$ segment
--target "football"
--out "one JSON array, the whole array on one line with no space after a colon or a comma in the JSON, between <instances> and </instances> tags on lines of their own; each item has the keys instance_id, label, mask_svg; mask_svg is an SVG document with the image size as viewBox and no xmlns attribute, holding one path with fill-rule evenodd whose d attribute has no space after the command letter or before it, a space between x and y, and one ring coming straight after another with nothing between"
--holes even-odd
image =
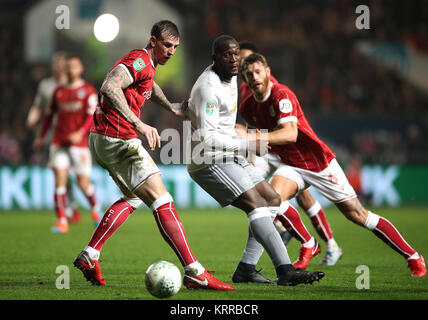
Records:
<instances>
[{"instance_id":1,"label":"football","mask_svg":"<svg viewBox=\"0 0 428 320\"><path fill-rule=\"evenodd\" d=\"M146 287L150 294L158 298L167 298L177 294L181 287L182 281L180 270L172 263L165 261L159 261L149 266L146 272L145 277L145 283Z\"/></svg>"}]
</instances>

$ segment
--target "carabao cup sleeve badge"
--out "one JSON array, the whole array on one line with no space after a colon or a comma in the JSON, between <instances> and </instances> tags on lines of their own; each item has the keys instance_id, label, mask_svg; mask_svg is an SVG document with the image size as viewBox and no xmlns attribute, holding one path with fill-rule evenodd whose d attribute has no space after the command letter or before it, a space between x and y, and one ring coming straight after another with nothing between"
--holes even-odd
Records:
<instances>
[{"instance_id":1,"label":"carabao cup sleeve badge","mask_svg":"<svg viewBox=\"0 0 428 320\"><path fill-rule=\"evenodd\" d=\"M133 62L133 66L136 71L138 71L144 68L145 67L145 63L141 57L140 57Z\"/></svg>"},{"instance_id":2,"label":"carabao cup sleeve badge","mask_svg":"<svg viewBox=\"0 0 428 320\"><path fill-rule=\"evenodd\" d=\"M212 115L214 112L214 103L208 102L206 105L206 114L208 115Z\"/></svg>"}]
</instances>

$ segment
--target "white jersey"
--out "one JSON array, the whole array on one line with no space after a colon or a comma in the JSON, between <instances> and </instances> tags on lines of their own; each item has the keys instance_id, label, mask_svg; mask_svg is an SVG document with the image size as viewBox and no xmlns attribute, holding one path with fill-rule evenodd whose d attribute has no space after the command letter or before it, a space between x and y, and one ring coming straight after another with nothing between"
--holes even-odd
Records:
<instances>
[{"instance_id":1,"label":"white jersey","mask_svg":"<svg viewBox=\"0 0 428 320\"><path fill-rule=\"evenodd\" d=\"M35 96L33 104L41 107L43 111L46 111L52 100L52 96L55 89L59 84L55 79L54 77L50 77L41 80L38 86L36 96Z\"/></svg>"},{"instance_id":2,"label":"white jersey","mask_svg":"<svg viewBox=\"0 0 428 320\"><path fill-rule=\"evenodd\" d=\"M245 149L246 142L238 138L237 134L234 127L236 122L237 112L237 76L232 77L230 82L221 81L219 77L212 69L212 64L199 76L191 91L187 112L191 123L191 137L186 137L191 140L191 158L187 163L189 171L193 171L207 166L226 157L233 156L235 152L240 150Z\"/></svg>"}]
</instances>

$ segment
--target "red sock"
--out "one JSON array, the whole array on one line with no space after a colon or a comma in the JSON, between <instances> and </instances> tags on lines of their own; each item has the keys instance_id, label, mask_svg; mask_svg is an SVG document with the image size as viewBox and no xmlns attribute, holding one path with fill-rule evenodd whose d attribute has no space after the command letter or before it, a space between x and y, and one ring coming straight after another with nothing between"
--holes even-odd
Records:
<instances>
[{"instance_id":1,"label":"red sock","mask_svg":"<svg viewBox=\"0 0 428 320\"><path fill-rule=\"evenodd\" d=\"M368 226L366 221L366 226L373 231L373 233L383 241L389 246L407 259L417 252L414 249L410 247L398 231L391 222L384 218L376 215L372 213L369 213L368 221L375 221L376 216L378 217L378 221L374 229L372 229Z\"/></svg>"},{"instance_id":2,"label":"red sock","mask_svg":"<svg viewBox=\"0 0 428 320\"><path fill-rule=\"evenodd\" d=\"M65 212L66 206L66 188L64 188L60 187L55 190L54 197L54 201L56 213L58 219L66 219L66 210Z\"/></svg>"},{"instance_id":3,"label":"red sock","mask_svg":"<svg viewBox=\"0 0 428 320\"><path fill-rule=\"evenodd\" d=\"M188 244L184 229L176 211L173 200L169 193L166 193L154 202L151 207L160 232L164 239L170 246L173 249L183 266L188 265L196 261L196 260Z\"/></svg>"},{"instance_id":4,"label":"red sock","mask_svg":"<svg viewBox=\"0 0 428 320\"><path fill-rule=\"evenodd\" d=\"M307 211L308 215L310 218L312 223L320 237L326 242L333 237L332 235L332 231L327 220L324 212L321 206L317 203L315 205L308 210Z\"/></svg>"},{"instance_id":5,"label":"red sock","mask_svg":"<svg viewBox=\"0 0 428 320\"><path fill-rule=\"evenodd\" d=\"M94 211L98 211L98 205L96 197L95 189L93 185L90 185L88 189L85 193L86 197L88 200L91 206L91 209Z\"/></svg>"},{"instance_id":6,"label":"red sock","mask_svg":"<svg viewBox=\"0 0 428 320\"><path fill-rule=\"evenodd\" d=\"M126 220L131 213L136 209L122 197L112 205L105 213L101 221L97 227L88 245L89 246L101 252L101 249L104 244L115 232ZM137 201L142 201L138 199Z\"/></svg>"},{"instance_id":7,"label":"red sock","mask_svg":"<svg viewBox=\"0 0 428 320\"><path fill-rule=\"evenodd\" d=\"M297 210L287 201L281 203L280 210L281 215L278 216L278 218L287 230L299 241L303 244L311 240L312 237L304 225Z\"/></svg>"}]
</instances>

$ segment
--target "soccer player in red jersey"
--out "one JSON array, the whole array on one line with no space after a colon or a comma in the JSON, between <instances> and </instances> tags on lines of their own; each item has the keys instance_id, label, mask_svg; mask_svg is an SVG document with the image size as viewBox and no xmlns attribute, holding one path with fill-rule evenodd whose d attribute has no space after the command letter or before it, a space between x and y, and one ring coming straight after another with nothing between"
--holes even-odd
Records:
<instances>
[{"instance_id":1,"label":"soccer player in red jersey","mask_svg":"<svg viewBox=\"0 0 428 320\"><path fill-rule=\"evenodd\" d=\"M40 121L39 121L47 111L51 103L54 90L58 85L67 84L66 59L67 54L64 52L57 52L52 56L51 67L52 76L43 79L38 83L37 92L34 98L33 104L30 108L27 118L26 123L27 128L31 130L35 130ZM66 213L69 222L76 223L80 221L80 212L74 195L72 183L68 178L66 194L67 192L67 202ZM45 140L47 140L46 136Z\"/></svg>"},{"instance_id":2,"label":"soccer player in red jersey","mask_svg":"<svg viewBox=\"0 0 428 320\"><path fill-rule=\"evenodd\" d=\"M318 234L322 238L326 244L326 252L324 257L320 264L331 266L335 265L342 255L342 251L336 242L333 236L333 232L328 222L324 211L319 202L315 200L308 189L304 189L296 197L298 204L303 209L310 219ZM311 258L318 254L319 250L313 250L312 237L306 230L303 223L301 224L304 229L300 232L291 231L287 232L277 216L274 222L286 244L292 235L303 245L300 251L299 259L295 262L297 267L302 268L306 268ZM276 155L272 154L268 154L262 157L255 157L254 162L255 168L260 171L263 177L267 178L277 169L280 164L280 158ZM257 47L252 42L244 41L240 43L240 50L241 64L250 54L259 52ZM240 86L240 103L253 94L241 73L242 82ZM271 73L270 78L271 83L278 83L277 79ZM290 205L288 210L296 215L298 214L294 207Z\"/></svg>"},{"instance_id":3,"label":"soccer player in red jersey","mask_svg":"<svg viewBox=\"0 0 428 320\"><path fill-rule=\"evenodd\" d=\"M69 229L65 211L66 207L66 189L69 171L70 167L76 175L78 185L90 203L93 222L98 225L99 220L98 207L94 187L90 181L90 175L92 163L91 156L88 146L88 133L93 120L93 116L97 103L96 91L91 84L82 79L82 74L84 69L80 58L75 55L69 55L66 59L67 83L59 86L54 91L51 104L44 118L39 137L34 142L34 148L37 149L43 146L46 135L52 124L53 117L56 116L56 122L49 152L49 166L53 168L55 177L55 193L54 198L57 222L52 231L56 233L66 233Z\"/></svg>"},{"instance_id":4,"label":"soccer player in red jersey","mask_svg":"<svg viewBox=\"0 0 428 320\"><path fill-rule=\"evenodd\" d=\"M184 117L184 104L170 103L159 86L154 81L156 66L166 64L176 51L180 38L177 26L169 20L163 20L153 25L149 42L145 48L132 50L117 61L106 77L100 91L100 104L97 108L94 123L90 135L90 147L96 161L107 170L124 195L107 210L85 249L75 258L74 265L83 272L86 279L96 285L105 285L99 264L100 251L105 243L127 219L130 214L144 202L152 211L161 235L174 251L184 268L184 285L189 288L200 288L222 290L233 290L234 287L215 278L197 261L189 246L184 229L176 211L173 199L166 189L162 181L159 169L143 146L138 138L139 133L146 139L151 150L160 147L160 137L156 129L140 121L140 110L148 99L152 99L174 115Z\"/></svg>"},{"instance_id":5,"label":"soccer player in red jersey","mask_svg":"<svg viewBox=\"0 0 428 320\"><path fill-rule=\"evenodd\" d=\"M427 275L424 259L404 239L391 222L384 218L364 208L359 201L356 194L338 163L335 155L331 150L315 133L309 124L294 93L286 86L278 83L274 84L269 80L270 70L265 58L257 53L253 53L245 59L242 65L242 72L253 93L241 104L240 109L241 114L250 125L259 129L268 129L267 137L263 137L258 133L248 135L246 139L253 140L258 146L266 138L272 152L279 155L283 164L274 173L271 183L278 192L285 203L300 191L313 185L321 194L334 203L347 219L370 230L377 236L406 259L412 275L416 277Z\"/></svg>"}]
</instances>

